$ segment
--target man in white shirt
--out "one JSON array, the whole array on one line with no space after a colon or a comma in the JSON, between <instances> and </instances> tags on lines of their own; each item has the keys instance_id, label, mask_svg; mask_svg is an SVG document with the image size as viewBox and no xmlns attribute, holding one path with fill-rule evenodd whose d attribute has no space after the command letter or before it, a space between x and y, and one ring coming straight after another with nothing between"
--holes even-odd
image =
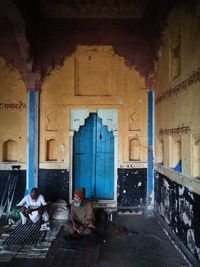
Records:
<instances>
[{"instance_id":1,"label":"man in white shirt","mask_svg":"<svg viewBox=\"0 0 200 267\"><path fill-rule=\"evenodd\" d=\"M22 220L22 224L26 224L27 221L30 221L34 223L41 223L41 219L42 220L45 222L47 222L49 220L49 216L47 210L46 212L47 204L43 196L44 195L39 194L39 189L37 188L32 188L31 193L25 196L24 197L17 205L17 209L20 210L20 215Z\"/></svg>"}]
</instances>

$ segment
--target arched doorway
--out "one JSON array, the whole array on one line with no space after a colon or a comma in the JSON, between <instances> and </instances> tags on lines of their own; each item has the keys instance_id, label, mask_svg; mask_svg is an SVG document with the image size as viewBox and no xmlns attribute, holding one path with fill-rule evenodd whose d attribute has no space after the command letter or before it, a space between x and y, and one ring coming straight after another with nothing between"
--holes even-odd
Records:
<instances>
[{"instance_id":1,"label":"arched doorway","mask_svg":"<svg viewBox=\"0 0 200 267\"><path fill-rule=\"evenodd\" d=\"M93 199L114 199L114 138L113 133L108 131L108 127L102 124L102 120L98 117L97 113L90 113L89 117L85 120L85 124L81 126L78 132L75 132L73 142L73 190L82 187L86 188L86 197Z\"/></svg>"},{"instance_id":2,"label":"arched doorway","mask_svg":"<svg viewBox=\"0 0 200 267\"><path fill-rule=\"evenodd\" d=\"M84 187L86 190L86 197L92 199L96 200L97 206L116 207L117 203L117 123L117 110L111 109L99 109L92 113L87 109L74 109L70 111L70 154L70 179L69 194L71 199L74 190L80 187Z\"/></svg>"}]
</instances>

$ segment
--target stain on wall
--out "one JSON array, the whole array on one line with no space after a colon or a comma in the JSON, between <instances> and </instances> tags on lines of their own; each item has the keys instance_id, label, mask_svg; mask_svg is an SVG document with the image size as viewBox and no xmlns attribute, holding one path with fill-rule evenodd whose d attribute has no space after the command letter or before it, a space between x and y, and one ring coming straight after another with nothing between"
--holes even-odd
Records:
<instances>
[{"instance_id":1,"label":"stain on wall","mask_svg":"<svg viewBox=\"0 0 200 267\"><path fill-rule=\"evenodd\" d=\"M200 261L200 196L197 194L189 190L188 188L178 184L158 172L155 172L155 207L157 211L171 228L173 231L196 258Z\"/></svg>"},{"instance_id":2,"label":"stain on wall","mask_svg":"<svg viewBox=\"0 0 200 267\"><path fill-rule=\"evenodd\" d=\"M120 169L122 168L118 169L118 209L128 210L138 212L144 211L144 209L146 202L147 179L147 169L143 168L144 169Z\"/></svg>"},{"instance_id":3,"label":"stain on wall","mask_svg":"<svg viewBox=\"0 0 200 267\"><path fill-rule=\"evenodd\" d=\"M69 172L65 169L39 169L39 178L38 185L40 189L41 193L43 193L46 200L47 201L55 201L59 199L63 199L67 201L69 200Z\"/></svg>"}]
</instances>

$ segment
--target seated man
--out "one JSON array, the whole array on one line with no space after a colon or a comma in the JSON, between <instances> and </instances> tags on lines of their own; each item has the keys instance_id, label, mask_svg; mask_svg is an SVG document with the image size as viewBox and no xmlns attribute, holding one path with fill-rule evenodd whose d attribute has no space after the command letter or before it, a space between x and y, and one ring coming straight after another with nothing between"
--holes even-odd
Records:
<instances>
[{"instance_id":1,"label":"seated man","mask_svg":"<svg viewBox=\"0 0 200 267\"><path fill-rule=\"evenodd\" d=\"M45 223L46 222L49 220L49 216L46 210L47 206L47 204L45 200L44 199L43 195L39 194L39 189L37 188L32 188L31 193L25 196L17 205L17 209L20 210L20 215L22 220L22 224L26 224L27 220L30 222L37 223L41 223L42 219Z\"/></svg>"},{"instance_id":2,"label":"seated man","mask_svg":"<svg viewBox=\"0 0 200 267\"><path fill-rule=\"evenodd\" d=\"M74 231L80 234L87 234L91 233L91 229L95 229L94 222L94 214L92 204L89 200L84 199L84 189L82 188L74 192L74 196L73 201L71 205L71 209L70 218L73 228Z\"/></svg>"}]
</instances>

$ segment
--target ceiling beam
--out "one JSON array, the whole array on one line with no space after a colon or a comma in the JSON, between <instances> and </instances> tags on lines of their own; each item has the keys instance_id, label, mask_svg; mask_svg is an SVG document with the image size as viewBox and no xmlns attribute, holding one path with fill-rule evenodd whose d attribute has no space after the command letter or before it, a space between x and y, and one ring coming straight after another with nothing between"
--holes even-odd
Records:
<instances>
[{"instance_id":1,"label":"ceiling beam","mask_svg":"<svg viewBox=\"0 0 200 267\"><path fill-rule=\"evenodd\" d=\"M32 61L30 57L30 45L27 39L26 34L26 24L17 7L13 2L12 0L7 0L5 1L0 1L0 8L2 12L8 19L11 23L13 25L14 33L20 52L21 56L24 61L24 65L25 71L31 72L32 68L32 64L33 65Z\"/></svg>"}]
</instances>

